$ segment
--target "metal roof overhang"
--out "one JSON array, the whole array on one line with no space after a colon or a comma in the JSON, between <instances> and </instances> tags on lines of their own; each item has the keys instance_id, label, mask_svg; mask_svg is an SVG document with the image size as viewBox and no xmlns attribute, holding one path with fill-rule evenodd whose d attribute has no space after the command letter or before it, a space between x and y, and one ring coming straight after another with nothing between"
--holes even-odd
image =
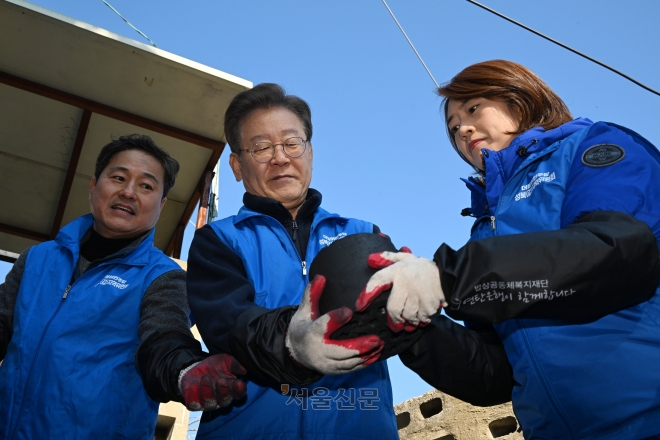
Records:
<instances>
[{"instance_id":1,"label":"metal roof overhang","mask_svg":"<svg viewBox=\"0 0 660 440\"><path fill-rule=\"evenodd\" d=\"M9 260L28 246L54 238L61 226L89 211L88 192L96 158L101 148L114 137L134 133L147 134L179 161L181 168L156 227L155 246L178 258L184 230L224 148L223 121L224 112L235 95L251 87L253 83L20 0L0 0L0 259Z\"/></svg>"}]
</instances>

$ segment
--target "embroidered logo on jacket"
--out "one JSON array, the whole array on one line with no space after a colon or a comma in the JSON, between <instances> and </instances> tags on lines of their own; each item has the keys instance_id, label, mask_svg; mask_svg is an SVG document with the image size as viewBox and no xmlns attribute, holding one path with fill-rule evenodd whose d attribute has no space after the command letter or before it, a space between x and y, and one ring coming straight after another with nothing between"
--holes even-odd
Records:
<instances>
[{"instance_id":1,"label":"embroidered logo on jacket","mask_svg":"<svg viewBox=\"0 0 660 440\"><path fill-rule=\"evenodd\" d=\"M335 241L347 236L347 232L341 232L343 233L339 233L336 237L330 237L326 235L323 235L323 238L319 240L319 244L324 245L329 245Z\"/></svg>"},{"instance_id":2,"label":"embroidered logo on jacket","mask_svg":"<svg viewBox=\"0 0 660 440\"><path fill-rule=\"evenodd\" d=\"M586 165L592 167L602 167L614 164L622 160L625 156L625 151L620 146L613 144L598 144L587 149L582 156L582 162Z\"/></svg>"},{"instance_id":3,"label":"embroidered logo on jacket","mask_svg":"<svg viewBox=\"0 0 660 440\"><path fill-rule=\"evenodd\" d=\"M532 177L530 183L525 185L521 186L521 191L515 195L515 201L530 197L534 190L537 186L544 182L550 182L556 179L555 172L545 172L541 173L538 173Z\"/></svg>"},{"instance_id":4,"label":"embroidered logo on jacket","mask_svg":"<svg viewBox=\"0 0 660 440\"><path fill-rule=\"evenodd\" d=\"M116 288L120 289L124 289L130 286L124 279L117 276L111 275L106 275L103 280L96 284L95 287L99 285L109 285Z\"/></svg>"}]
</instances>

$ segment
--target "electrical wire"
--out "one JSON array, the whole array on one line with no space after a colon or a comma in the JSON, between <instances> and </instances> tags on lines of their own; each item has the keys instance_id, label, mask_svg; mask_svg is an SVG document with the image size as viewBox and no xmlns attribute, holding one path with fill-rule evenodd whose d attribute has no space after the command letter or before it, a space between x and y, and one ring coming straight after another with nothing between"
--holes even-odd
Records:
<instances>
[{"instance_id":1,"label":"electrical wire","mask_svg":"<svg viewBox=\"0 0 660 440\"><path fill-rule=\"evenodd\" d=\"M104 4L105 4L112 10L124 21L137 32L151 43L154 47L159 47L142 32L133 25L125 18L113 7L105 0L102 0Z\"/></svg>"},{"instance_id":2,"label":"electrical wire","mask_svg":"<svg viewBox=\"0 0 660 440\"><path fill-rule=\"evenodd\" d=\"M381 0L387 9L401 31L413 50L431 78L435 84L436 88L440 88L438 84L433 76L420 55L407 35L397 19L392 11L387 4L385 0Z\"/></svg>"},{"instance_id":3,"label":"electrical wire","mask_svg":"<svg viewBox=\"0 0 660 440\"><path fill-rule=\"evenodd\" d=\"M566 49L595 63L625 78L648 91L660 96L660 92L657 91L651 88L623 73L601 62L578 51L537 31L500 13L492 9L473 0L467 0L467 1L488 11L502 18L527 30L541 37Z\"/></svg>"}]
</instances>

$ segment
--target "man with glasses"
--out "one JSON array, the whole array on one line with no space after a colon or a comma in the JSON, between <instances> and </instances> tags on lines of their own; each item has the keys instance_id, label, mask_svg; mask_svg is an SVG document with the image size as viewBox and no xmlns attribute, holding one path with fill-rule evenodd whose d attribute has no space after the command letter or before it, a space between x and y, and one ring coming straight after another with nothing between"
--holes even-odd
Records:
<instances>
[{"instance_id":1,"label":"man with glasses","mask_svg":"<svg viewBox=\"0 0 660 440\"><path fill-rule=\"evenodd\" d=\"M203 414L198 439L221 438L352 438L398 438L389 379L386 362L376 363L384 344L376 335L340 341L330 340L328 335L351 319L351 310L339 309L318 317L318 300L325 284L321 276L309 283L308 268L316 254L333 239L356 233L380 232L374 224L329 213L320 207L322 194L310 187L313 160L311 111L306 102L273 84L261 84L236 96L225 113L225 134L232 151L229 162L237 181L242 181L246 191L239 214L212 223L197 231L189 252L188 269L188 295L193 316L210 353L232 353L248 371L246 398L220 410Z\"/></svg>"}]
</instances>

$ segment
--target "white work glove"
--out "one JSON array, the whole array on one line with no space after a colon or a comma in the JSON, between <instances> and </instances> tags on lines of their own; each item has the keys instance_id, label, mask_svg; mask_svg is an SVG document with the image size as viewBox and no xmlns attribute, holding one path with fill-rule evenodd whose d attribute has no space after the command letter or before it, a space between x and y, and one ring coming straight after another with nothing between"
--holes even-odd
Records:
<instances>
[{"instance_id":1,"label":"white work glove","mask_svg":"<svg viewBox=\"0 0 660 440\"><path fill-rule=\"evenodd\" d=\"M298 309L290 322L286 338L286 344L292 357L301 365L324 374L341 374L351 372L376 362L379 358L385 343L377 335L372 335L343 340L336 340L330 339L331 334L351 320L353 311L345 307L333 310L321 316L319 310L319 301L326 282L323 276L317 275L310 284L306 287L303 298Z\"/></svg>"},{"instance_id":2,"label":"white work glove","mask_svg":"<svg viewBox=\"0 0 660 440\"><path fill-rule=\"evenodd\" d=\"M372 268L380 270L371 277L363 291L356 301L356 311L363 311L385 290L392 289L387 302L388 326L395 332L402 330L411 331L430 322L430 317L447 304L441 287L439 269L433 261L427 259L414 256L407 247L403 247L400 252L386 252L371 254L368 259L368 265Z\"/></svg>"}]
</instances>

